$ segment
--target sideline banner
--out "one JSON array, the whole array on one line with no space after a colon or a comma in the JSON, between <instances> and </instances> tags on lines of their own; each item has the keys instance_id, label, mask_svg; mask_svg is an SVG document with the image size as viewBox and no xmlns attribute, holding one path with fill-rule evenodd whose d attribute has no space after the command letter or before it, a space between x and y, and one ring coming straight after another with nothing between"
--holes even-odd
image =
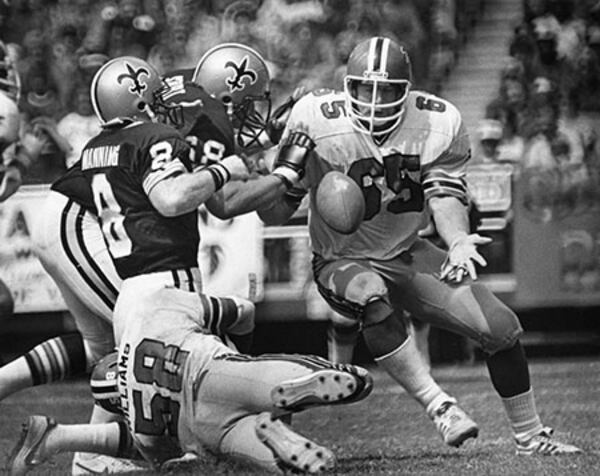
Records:
<instances>
[{"instance_id":1,"label":"sideline banner","mask_svg":"<svg viewBox=\"0 0 600 476\"><path fill-rule=\"evenodd\" d=\"M517 280L516 302L519 306L528 307L572 306L600 306L600 196L596 181L592 181L594 170L588 172L577 169L563 171L552 169L526 171L515 186L514 268Z\"/></svg>"},{"instance_id":2,"label":"sideline banner","mask_svg":"<svg viewBox=\"0 0 600 476\"><path fill-rule=\"evenodd\" d=\"M45 198L49 187L43 186L24 186L14 195L0 205L0 277L10 289L14 297L16 313L50 312L67 310L64 302L56 286L33 253L30 238L32 229L36 226L36 213ZM199 261L202 272L205 292L221 296L234 294L256 301L262 299L263 287L262 221L253 213L225 221L215 218L202 209L199 213L199 225L201 236L201 246L199 252Z\"/></svg>"}]
</instances>

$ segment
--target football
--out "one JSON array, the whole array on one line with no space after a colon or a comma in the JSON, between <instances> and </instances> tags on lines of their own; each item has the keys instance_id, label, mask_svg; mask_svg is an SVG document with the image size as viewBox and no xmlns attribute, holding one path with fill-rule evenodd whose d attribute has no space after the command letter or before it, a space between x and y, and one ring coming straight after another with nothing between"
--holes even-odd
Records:
<instances>
[{"instance_id":1,"label":"football","mask_svg":"<svg viewBox=\"0 0 600 476\"><path fill-rule=\"evenodd\" d=\"M324 175L318 186L316 193L316 208L323 221L334 230L343 234L350 234L356 231L362 222L365 211L365 203L363 194L357 183L350 177L338 171L331 171Z\"/></svg>"}]
</instances>

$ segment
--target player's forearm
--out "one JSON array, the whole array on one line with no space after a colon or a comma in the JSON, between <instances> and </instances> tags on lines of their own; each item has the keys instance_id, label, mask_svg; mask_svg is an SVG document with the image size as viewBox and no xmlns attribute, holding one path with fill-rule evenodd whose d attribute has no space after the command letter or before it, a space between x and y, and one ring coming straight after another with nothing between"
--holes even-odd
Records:
<instances>
[{"instance_id":1,"label":"player's forearm","mask_svg":"<svg viewBox=\"0 0 600 476\"><path fill-rule=\"evenodd\" d=\"M280 199L275 201L268 205L257 210L257 213L263 222L267 225L280 225L286 223L291 217L297 209L299 205L299 202L292 201L285 198Z\"/></svg>"},{"instance_id":2,"label":"player's forearm","mask_svg":"<svg viewBox=\"0 0 600 476\"><path fill-rule=\"evenodd\" d=\"M218 197L214 196L207 203L208 210L219 218L226 219L253 211L266 206L281 198L287 189L285 184L280 178L270 175L265 176L260 176L246 182L231 182L226 185Z\"/></svg>"},{"instance_id":3,"label":"player's forearm","mask_svg":"<svg viewBox=\"0 0 600 476\"><path fill-rule=\"evenodd\" d=\"M199 206L208 201L217 189L217 185L212 175L205 169L196 172L183 174L163 180L156 185L151 191L149 197L153 204L162 215L167 216L177 216L191 212L196 210Z\"/></svg>"},{"instance_id":4,"label":"player's forearm","mask_svg":"<svg viewBox=\"0 0 600 476\"><path fill-rule=\"evenodd\" d=\"M469 229L468 208L458 199L452 196L434 197L430 198L428 204L431 211L436 228L439 235L449 247L456 239L469 234Z\"/></svg>"}]
</instances>

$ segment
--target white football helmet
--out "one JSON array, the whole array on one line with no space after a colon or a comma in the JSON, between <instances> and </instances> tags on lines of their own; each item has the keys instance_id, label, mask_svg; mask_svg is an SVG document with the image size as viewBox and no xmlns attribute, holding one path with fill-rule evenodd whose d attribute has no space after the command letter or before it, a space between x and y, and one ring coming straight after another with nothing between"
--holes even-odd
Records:
<instances>
[{"instance_id":1,"label":"white football helmet","mask_svg":"<svg viewBox=\"0 0 600 476\"><path fill-rule=\"evenodd\" d=\"M92 105L96 115L104 125L132 120L157 121L160 115L164 115L168 107L161 99L161 93L165 86L157 71L147 62L137 57L125 56L110 60L100 68L93 78L90 91Z\"/></svg>"},{"instance_id":2,"label":"white football helmet","mask_svg":"<svg viewBox=\"0 0 600 476\"><path fill-rule=\"evenodd\" d=\"M199 61L194 72L193 81L204 88L209 94L223 102L235 129L238 145L247 148L253 145L260 145L264 140L264 134L271 115L270 75L265 61L257 51L247 46L237 43L225 43L216 46L205 53Z\"/></svg>"},{"instance_id":3,"label":"white football helmet","mask_svg":"<svg viewBox=\"0 0 600 476\"><path fill-rule=\"evenodd\" d=\"M404 48L388 38L382 37L373 37L358 44L351 53L347 65L347 72L344 78L344 91L346 98L347 110L354 126L357 130L371 134L375 139L384 137L396 128L400 123L404 114L404 103L408 96L412 82L412 72L410 60ZM382 85L393 85L397 90L393 101L384 103L378 98ZM371 100L367 102L357 98L357 84L367 84L372 86Z\"/></svg>"}]
</instances>

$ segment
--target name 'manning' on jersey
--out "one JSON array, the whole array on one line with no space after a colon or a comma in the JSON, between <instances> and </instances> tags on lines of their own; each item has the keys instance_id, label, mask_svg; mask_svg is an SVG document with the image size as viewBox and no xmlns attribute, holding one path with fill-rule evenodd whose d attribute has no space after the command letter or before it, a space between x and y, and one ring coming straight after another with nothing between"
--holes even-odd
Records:
<instances>
[{"instance_id":1,"label":"name 'manning' on jersey","mask_svg":"<svg viewBox=\"0 0 600 476\"><path fill-rule=\"evenodd\" d=\"M467 192L464 177L466 164L470 156L469 138L458 111L451 103L425 92L411 91L405 103L406 111L402 122L381 145L375 144L369 135L355 130L347 114L344 94L330 90L314 91L303 98L294 106L283 136L294 130L303 130L316 142L314 156L307 163L306 174L300 185L310 193L311 202L309 220L310 235L314 252L329 260L342 257L365 258L385 260L396 256L410 247L429 218L426 202L432 196L453 196L467 204ZM325 224L316 210L314 202L317 186L324 174L331 170L338 170L350 176L362 189L366 206L364 220L356 232L350 235L339 234Z\"/></svg>"},{"instance_id":2,"label":"name 'manning' on jersey","mask_svg":"<svg viewBox=\"0 0 600 476\"><path fill-rule=\"evenodd\" d=\"M203 88L185 79L193 73L188 74L183 70L166 75L164 79L169 87L164 97L165 101L180 105L185 126L185 139L190 145L189 158L193 169L214 163L235 152L234 137L233 129L222 103L209 95ZM81 162L77 161L63 176L53 183L51 189L71 198L85 209L96 214L96 209L91 189L88 182L81 172Z\"/></svg>"},{"instance_id":3,"label":"name 'manning' on jersey","mask_svg":"<svg viewBox=\"0 0 600 476\"><path fill-rule=\"evenodd\" d=\"M197 267L197 251L199 242L198 217L196 211L175 217L163 217L154 207L148 197L153 187L162 180L191 170L189 159L189 145L173 128L159 124L136 122L124 127L105 129L88 143L82 152L80 167L83 175L91 186L94 202L105 239L119 275L124 279L136 275L160 271Z\"/></svg>"}]
</instances>

